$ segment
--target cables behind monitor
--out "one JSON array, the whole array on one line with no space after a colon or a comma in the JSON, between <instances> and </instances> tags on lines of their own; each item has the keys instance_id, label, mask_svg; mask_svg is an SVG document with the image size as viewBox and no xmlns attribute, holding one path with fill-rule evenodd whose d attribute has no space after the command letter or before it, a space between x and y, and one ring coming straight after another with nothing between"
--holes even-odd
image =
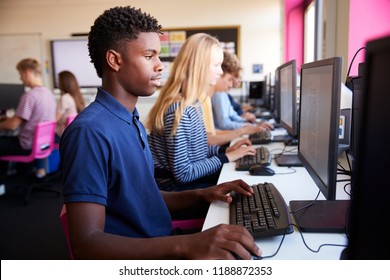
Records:
<instances>
[{"instance_id":1,"label":"cables behind monitor","mask_svg":"<svg viewBox=\"0 0 390 280\"><path fill-rule=\"evenodd\" d=\"M306 242L302 232L299 230L299 226L293 223L290 223L289 226L291 226L295 227L298 231L301 237L303 243L306 248L310 251L314 253L319 253L322 247L328 246L337 247L347 247L347 245L345 244L338 244L326 243L322 244L316 249L312 249ZM261 260L274 257L277 255L283 243L288 230L289 230L289 227L287 227L278 246L278 247L274 253L270 255L264 256L258 256L260 257L254 256L251 258L254 260Z\"/></svg>"}]
</instances>

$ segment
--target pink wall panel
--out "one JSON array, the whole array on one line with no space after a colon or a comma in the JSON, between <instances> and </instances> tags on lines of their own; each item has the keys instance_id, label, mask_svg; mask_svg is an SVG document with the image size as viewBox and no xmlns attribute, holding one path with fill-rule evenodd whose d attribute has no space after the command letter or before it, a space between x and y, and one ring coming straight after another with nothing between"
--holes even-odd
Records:
<instances>
[{"instance_id":1,"label":"pink wall panel","mask_svg":"<svg viewBox=\"0 0 390 280\"><path fill-rule=\"evenodd\" d=\"M354 55L360 47L364 47L367 41L388 35L390 35L390 0L372 0L368 1L360 0L350 0L349 30L348 66L349 65ZM358 64L364 60L364 51L360 51L354 61L350 72L350 76L356 76L358 73Z\"/></svg>"},{"instance_id":2,"label":"pink wall panel","mask_svg":"<svg viewBox=\"0 0 390 280\"><path fill-rule=\"evenodd\" d=\"M296 59L297 63L298 72L303 61L304 37L304 6L303 4L304 0L285 0L284 30L285 50L284 61L283 63L287 62L293 59Z\"/></svg>"}]
</instances>

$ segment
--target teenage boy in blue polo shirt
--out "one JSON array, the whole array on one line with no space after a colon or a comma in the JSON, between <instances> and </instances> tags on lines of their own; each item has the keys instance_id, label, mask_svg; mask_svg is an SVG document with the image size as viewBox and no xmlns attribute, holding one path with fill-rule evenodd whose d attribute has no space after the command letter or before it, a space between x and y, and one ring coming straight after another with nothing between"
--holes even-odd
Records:
<instances>
[{"instance_id":1,"label":"teenage boy in blue polo shirt","mask_svg":"<svg viewBox=\"0 0 390 280\"><path fill-rule=\"evenodd\" d=\"M159 36L161 27L155 19L149 15L131 7L117 7L108 10L98 17L91 28L88 45L91 59L102 82L102 86L98 91L96 100L84 109L65 131L61 140L60 149L64 175L64 200L67 208L70 238L75 258L102 259L233 259L233 253L250 260L250 253L257 255L261 254L252 237L243 226L221 225L199 233L184 235L172 235L170 211L192 207L200 203L218 200L230 202L231 198L225 195L233 190L251 196L251 188L241 180L226 183L206 189L177 192L160 192L153 177L153 160L149 149L146 132L139 120L139 116L135 106L139 96L150 96L159 87L163 67L159 58L160 48Z\"/></svg>"}]
</instances>

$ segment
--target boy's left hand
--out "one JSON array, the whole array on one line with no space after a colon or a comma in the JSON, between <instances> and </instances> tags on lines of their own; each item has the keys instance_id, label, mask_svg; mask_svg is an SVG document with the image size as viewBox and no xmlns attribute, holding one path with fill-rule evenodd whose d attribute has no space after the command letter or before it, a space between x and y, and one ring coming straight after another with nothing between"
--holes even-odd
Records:
<instances>
[{"instance_id":1,"label":"boy's left hand","mask_svg":"<svg viewBox=\"0 0 390 280\"><path fill-rule=\"evenodd\" d=\"M202 194L204 197L205 201L210 202L210 203L214 201L219 200L224 202L231 203L232 201L232 197L227 195L228 194L232 191L233 191L244 194L244 195L251 196L253 192L253 189L246 183L243 180L239 179L233 181L222 183L218 185L204 189Z\"/></svg>"}]
</instances>

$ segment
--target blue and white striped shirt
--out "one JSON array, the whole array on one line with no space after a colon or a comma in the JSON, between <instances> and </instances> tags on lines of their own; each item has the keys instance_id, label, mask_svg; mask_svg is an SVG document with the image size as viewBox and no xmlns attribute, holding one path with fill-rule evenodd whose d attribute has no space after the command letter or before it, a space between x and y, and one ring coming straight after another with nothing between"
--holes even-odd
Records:
<instances>
[{"instance_id":1,"label":"blue and white striped shirt","mask_svg":"<svg viewBox=\"0 0 390 280\"><path fill-rule=\"evenodd\" d=\"M152 130L148 139L154 160L154 165L156 169L162 169L171 173L176 182L181 183L188 183L198 179L218 172L224 163L228 162L224 149L216 145L209 146L207 142L207 136L203 120L201 108L198 102L193 106L187 106L184 110L181 120L177 129L176 135L172 136L171 133L175 116L175 112L179 106L179 103L174 103L168 109L164 117L164 123L165 129L163 135L158 134Z\"/></svg>"}]
</instances>

